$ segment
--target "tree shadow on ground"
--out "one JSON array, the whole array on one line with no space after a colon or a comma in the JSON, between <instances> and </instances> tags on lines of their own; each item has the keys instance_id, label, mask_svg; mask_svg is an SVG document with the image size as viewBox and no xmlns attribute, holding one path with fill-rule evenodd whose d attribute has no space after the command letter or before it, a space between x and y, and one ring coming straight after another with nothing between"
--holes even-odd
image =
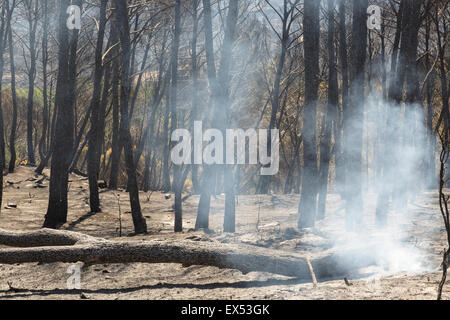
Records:
<instances>
[{"instance_id":1,"label":"tree shadow on ground","mask_svg":"<svg viewBox=\"0 0 450 320\"><path fill-rule=\"evenodd\" d=\"M205 290L218 289L233 288L237 289L256 288L275 286L289 286L310 283L313 282L309 279L290 278L292 279L276 279L230 282L221 282L201 284L185 283L159 283L152 285L145 285L126 288L113 288L91 289L42 289L32 289L18 288L0 291L0 294L3 294L2 299L13 299L30 297L35 296L66 295L96 294L111 294L130 293L137 292L141 290L170 289L192 289ZM317 282L322 283L335 280L343 280L343 277L334 277L332 278L321 279ZM352 277L352 280L356 280L374 275L369 273L367 274L359 274Z\"/></svg>"}]
</instances>

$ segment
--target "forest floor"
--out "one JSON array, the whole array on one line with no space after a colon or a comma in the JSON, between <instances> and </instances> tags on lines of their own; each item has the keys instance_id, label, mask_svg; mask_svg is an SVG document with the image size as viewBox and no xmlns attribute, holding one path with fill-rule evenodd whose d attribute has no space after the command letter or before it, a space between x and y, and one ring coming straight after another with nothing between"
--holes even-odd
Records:
<instances>
[{"instance_id":1,"label":"forest floor","mask_svg":"<svg viewBox=\"0 0 450 320\"><path fill-rule=\"evenodd\" d=\"M82 268L82 296L79 290L70 290L66 287L68 263L0 265L0 299L277 299L435 299L441 275L440 264L446 241L442 218L439 211L437 191L423 192L403 213L391 214L390 219L391 228L381 233L374 229L375 194L368 194L365 198L364 229L358 234L343 233L345 219L344 204L337 195L331 194L327 201L327 219L318 223L316 228L299 233L295 229L297 218L298 195L239 196L236 211L237 234L225 234L221 232L223 216L224 199L220 196L212 199L211 232L193 232L199 196L191 196L184 202L183 211L185 233L173 234L173 198L167 199L164 194L158 192L140 193L143 214L147 220L149 234L142 236L132 236L133 228L127 192L102 190L100 195L104 212L93 215L89 213L87 180L77 175L70 175L69 211L68 222L61 228L104 238L119 240L119 203L122 220L122 240L151 239L179 239L194 241L216 241L234 243L244 243L268 248L307 253L313 255L324 250L346 248L356 243L360 245L375 243L381 246L386 254L378 266L352 272L346 278L330 279L320 279L316 289L311 280L301 280L265 273L253 272L245 275L238 271L211 267L193 266L185 268L177 264L147 264L137 263L89 266ZM42 187L37 189L32 168L18 167L17 172L5 177L4 200L0 215L0 228L21 231L28 231L40 228L43 222L48 200L48 178L43 181ZM450 298L450 283L444 288L444 298Z\"/></svg>"}]
</instances>

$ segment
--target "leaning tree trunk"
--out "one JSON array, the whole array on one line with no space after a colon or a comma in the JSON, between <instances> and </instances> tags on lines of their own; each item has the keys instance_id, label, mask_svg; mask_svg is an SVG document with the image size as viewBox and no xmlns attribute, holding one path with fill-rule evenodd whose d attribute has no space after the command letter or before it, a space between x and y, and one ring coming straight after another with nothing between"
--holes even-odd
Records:
<instances>
[{"instance_id":1,"label":"leaning tree trunk","mask_svg":"<svg viewBox=\"0 0 450 320\"><path fill-rule=\"evenodd\" d=\"M282 24L281 51L278 62L273 86L272 95L272 105L270 121L269 125L269 129L275 129L277 121L277 116L280 103L280 89L284 66L286 58L289 43L290 31L290 27L291 25L288 21L290 13L287 8L287 0L284 0L283 4L284 6ZM260 177L258 194L268 194L270 187L271 177L266 175ZM271 150L272 137L271 136L271 131L270 131L267 144L268 145L267 149Z\"/></svg>"}]
</instances>

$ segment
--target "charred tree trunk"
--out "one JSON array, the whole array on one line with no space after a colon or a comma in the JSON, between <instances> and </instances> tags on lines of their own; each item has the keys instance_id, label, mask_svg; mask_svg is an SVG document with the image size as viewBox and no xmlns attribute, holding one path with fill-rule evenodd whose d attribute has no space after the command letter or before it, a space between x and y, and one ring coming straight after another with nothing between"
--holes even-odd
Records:
<instances>
[{"instance_id":1,"label":"charred tree trunk","mask_svg":"<svg viewBox=\"0 0 450 320\"><path fill-rule=\"evenodd\" d=\"M0 264L10 264L35 262L48 263L61 262L66 263L82 261L89 265L115 263L178 263L186 267L194 265L212 266L239 270L245 274L253 271L265 272L303 279L312 279L312 270L319 279L324 279L332 277L344 276L356 270L377 264L383 257L383 251L378 247L369 245L365 247L340 252L330 251L312 258L296 253L274 250L241 244L237 245L209 242L160 240L121 242L110 241L99 238L95 238L79 233L67 231L41 230L37 232L19 233L4 230L0 230L0 244L10 246L14 248L0 249Z\"/></svg>"},{"instance_id":2,"label":"charred tree trunk","mask_svg":"<svg viewBox=\"0 0 450 320\"><path fill-rule=\"evenodd\" d=\"M119 35L121 50L121 84L120 107L121 118L120 129L120 135L125 152L125 162L128 178L128 190L130 197L131 210L135 232L136 234L147 233L147 228L145 219L142 215L140 204L138 187L133 157L133 144L130 132L130 124L128 108L131 84L130 83L130 37L127 1L117 0L113 0L116 8L115 20L117 31Z\"/></svg>"},{"instance_id":3,"label":"charred tree trunk","mask_svg":"<svg viewBox=\"0 0 450 320\"><path fill-rule=\"evenodd\" d=\"M0 83L0 208L1 208L3 197L3 174L5 167L5 159L4 136L4 123L3 116L2 93L2 81L3 77L4 57L4 50L8 33L7 26L10 25L8 21L9 17L4 15L9 9L9 1L2 6L0 20Z\"/></svg>"},{"instance_id":4,"label":"charred tree trunk","mask_svg":"<svg viewBox=\"0 0 450 320\"><path fill-rule=\"evenodd\" d=\"M386 132L383 134L384 140L381 141L383 153L385 157L382 164L383 175L385 179L386 186L382 187L377 198L376 215L376 222L379 227L384 227L387 223L387 219L389 208L389 195L393 190L393 182L392 180L393 174L390 166L385 164L393 163L395 160L393 157L392 150L388 149L391 147L391 143L395 145L394 140L386 144L386 139L388 138L397 139L398 132L397 127L398 118L393 116L398 114L397 110L390 105L389 104L387 112L390 115L387 117ZM392 55L391 58L391 67L389 77L388 99L392 101L398 89L399 84L397 68L398 62L398 55L403 25L403 16L405 1L403 0L400 3L397 15L397 23ZM399 69L400 72L403 71Z\"/></svg>"},{"instance_id":5,"label":"charred tree trunk","mask_svg":"<svg viewBox=\"0 0 450 320\"><path fill-rule=\"evenodd\" d=\"M353 0L353 21L351 45L352 43L351 58L352 64L350 68L350 95L348 111L344 118L345 125L346 173L346 226L348 230L354 230L362 225L363 211L362 188L362 160L364 109L365 75L365 70L367 51L367 16L368 0Z\"/></svg>"},{"instance_id":6,"label":"charred tree trunk","mask_svg":"<svg viewBox=\"0 0 450 320\"><path fill-rule=\"evenodd\" d=\"M397 22L397 30L394 45L393 59L391 69L391 81L389 89L389 96L392 106L389 111L389 116L387 120L387 132L385 135L385 150L386 158L384 161L384 175L387 180L387 185L383 187L378 196L376 214L376 220L378 227L384 227L388 224L389 198L389 194L395 194L393 204L398 209L402 209L406 207L409 184L399 172L403 170L394 164L399 164L403 161L399 157L397 149L401 144L410 143L408 135L405 130L401 130L401 105L404 92L405 83L406 81L406 95L408 103L417 100L416 91L418 91L418 77L416 73L416 60L418 41L418 33L421 23L420 12L423 1L406 0L402 0L400 4ZM403 133L403 142L400 140ZM409 114L409 109L405 112Z\"/></svg>"},{"instance_id":7,"label":"charred tree trunk","mask_svg":"<svg viewBox=\"0 0 450 320\"><path fill-rule=\"evenodd\" d=\"M38 19L38 0L34 0L34 7L32 1L28 0L25 3L28 13L29 39L30 67L28 71L28 89L27 112L27 143L28 161L28 165L33 166L35 165L35 158L33 140L33 117L34 95L34 91L36 72L37 51L36 50L36 34Z\"/></svg>"},{"instance_id":8,"label":"charred tree trunk","mask_svg":"<svg viewBox=\"0 0 450 320\"><path fill-rule=\"evenodd\" d=\"M346 115L348 104L349 85L348 62L347 36L346 19L346 0L339 0L339 22L338 26L339 32L339 55L342 78L342 107L340 111L339 125L336 125L335 135L336 139L336 157L335 161L336 165L336 188L342 198L345 198L345 185L346 181L345 172L345 144L344 137L345 133L344 118Z\"/></svg>"},{"instance_id":9,"label":"charred tree trunk","mask_svg":"<svg viewBox=\"0 0 450 320\"><path fill-rule=\"evenodd\" d=\"M434 18L436 27L438 47L439 65L439 72L441 87L442 101L443 105L442 114L442 118L444 134L443 135L444 143L448 145L450 140L449 141L450 129L450 124L449 87L448 89L449 84L447 78L448 70L446 67L448 58L446 55L446 48L448 44L446 40L449 32L445 18L440 21L442 13L439 13L440 9L438 5L436 5L436 10ZM444 8L442 8L442 12L446 12L447 6L448 8L448 3L446 3Z\"/></svg>"},{"instance_id":10,"label":"charred tree trunk","mask_svg":"<svg viewBox=\"0 0 450 320\"><path fill-rule=\"evenodd\" d=\"M112 106L113 110L112 133L112 151L110 156L111 158L111 166L109 183L108 185L110 190L116 190L118 187L118 178L120 163L120 159L122 151L121 139L120 134L120 121L119 92L120 70L120 66L119 62L117 58L115 58L112 63L113 74L112 83ZM115 44L118 40L116 27L111 26L111 31L112 43ZM118 49L113 49L112 55L117 57L118 53Z\"/></svg>"},{"instance_id":11,"label":"charred tree trunk","mask_svg":"<svg viewBox=\"0 0 450 320\"><path fill-rule=\"evenodd\" d=\"M302 185L301 199L298 210L299 217L298 222L298 228L301 229L315 226L318 171L316 133L316 109L318 97L319 77L320 25L320 1L314 0L305 0L304 5L304 17L303 21L304 35L305 84L305 102L303 122L303 153L304 165Z\"/></svg>"},{"instance_id":12,"label":"charred tree trunk","mask_svg":"<svg viewBox=\"0 0 450 320\"><path fill-rule=\"evenodd\" d=\"M57 110L57 117L52 152L49 202L46 217L45 215L44 227L51 228L56 228L67 221L67 217L68 203L67 199L68 187L68 174L70 163L70 156L73 150L74 130L74 109L75 107L72 93L76 84L71 81L70 70L76 67L70 65L70 58L69 30L66 26L66 10L70 3L70 0L62 0L60 3L58 24L59 28L58 75L55 99L55 103ZM72 48L77 44L72 43ZM79 32L75 29L75 33Z\"/></svg>"},{"instance_id":13,"label":"charred tree trunk","mask_svg":"<svg viewBox=\"0 0 450 320\"><path fill-rule=\"evenodd\" d=\"M232 51L235 38L239 7L239 0L230 0L228 11L227 22L224 43L222 48L220 68L218 76L218 80L220 85L220 93L218 101L218 104L223 113L219 118L223 122L221 128L224 134L227 126L231 123L230 78L230 72L232 61ZM234 166L226 165L224 177L225 197L224 232L235 232L235 201L234 178Z\"/></svg>"},{"instance_id":14,"label":"charred tree trunk","mask_svg":"<svg viewBox=\"0 0 450 320\"><path fill-rule=\"evenodd\" d=\"M201 120L198 111L198 104L200 100L198 91L199 89L199 75L198 56L197 52L198 36L198 30L200 18L199 17L199 10L200 0L192 0L193 33L191 45L191 61L193 85L192 90L192 102L191 125L191 132L194 132L194 122ZM193 191L195 194L199 194L200 190L198 170L198 165L194 164L191 167L191 172Z\"/></svg>"},{"instance_id":15,"label":"charred tree trunk","mask_svg":"<svg viewBox=\"0 0 450 320\"><path fill-rule=\"evenodd\" d=\"M322 124L324 135L323 139L320 144L320 168L319 179L320 186L318 202L317 219L321 220L325 218L326 208L326 202L328 191L328 180L330 163L332 152L332 147L331 143L332 137L332 129L333 125L337 126L336 115L339 100L338 91L338 84L335 57L334 39L335 31L335 0L328 0L328 47L329 69L328 100L327 110Z\"/></svg>"},{"instance_id":16,"label":"charred tree trunk","mask_svg":"<svg viewBox=\"0 0 450 320\"><path fill-rule=\"evenodd\" d=\"M171 88L170 99L171 121L171 125L172 131L178 129L178 121L177 98L178 76L178 67L179 51L181 31L181 0L175 0L174 19L175 23L172 47L170 67L171 75ZM175 194L174 205L175 220L174 223L174 232L183 232L182 207L182 190L184 185L184 181L182 178L182 166L177 165L173 165L173 189ZM183 121L183 118L179 121Z\"/></svg>"},{"instance_id":17,"label":"charred tree trunk","mask_svg":"<svg viewBox=\"0 0 450 320\"><path fill-rule=\"evenodd\" d=\"M9 173L13 173L15 168L16 158L16 150L15 145L18 115L17 95L16 90L16 78L14 56L14 51L12 31L11 22L8 18L8 36L9 48L10 62L11 84L11 90L13 113L12 118L11 129L10 138L9 136L10 159L8 171ZM14 10L15 0L13 6L10 10Z\"/></svg>"},{"instance_id":18,"label":"charred tree trunk","mask_svg":"<svg viewBox=\"0 0 450 320\"><path fill-rule=\"evenodd\" d=\"M404 118L411 121L404 121L403 128L403 145L408 147L413 156L411 162L411 166L416 173L422 170L421 165L422 160L416 157L417 152L425 143L424 137L427 135L422 129L425 119L422 102L420 94L420 87L417 60L417 55L419 40L419 30L422 24L421 13L422 6L425 0L415 0L410 2L409 7L410 22L406 32L404 42L402 41L402 50L405 49L405 65L406 69L405 84L405 99L406 105ZM405 187L399 188L401 195L401 199L399 205L402 209L406 209L409 200L415 199L420 190L421 181L415 180L416 176L410 171L403 183Z\"/></svg>"},{"instance_id":19,"label":"charred tree trunk","mask_svg":"<svg viewBox=\"0 0 450 320\"><path fill-rule=\"evenodd\" d=\"M97 181L98 181L100 162L100 145L99 141L100 137L99 132L101 128L100 117L101 87L103 68L102 60L104 36L105 36L106 16L107 0L102 0L100 8L99 28L95 56L94 86L93 91L93 95L91 103L92 114L91 115L91 126L89 134L88 153L88 172L90 196L90 208L92 213L101 212Z\"/></svg>"},{"instance_id":20,"label":"charred tree trunk","mask_svg":"<svg viewBox=\"0 0 450 320\"><path fill-rule=\"evenodd\" d=\"M212 12L210 0L203 0L203 7L205 42L205 47L207 66L208 79L210 92L210 102L213 114L215 114L217 106L215 100L218 94L217 80L217 76L215 64L214 45L212 26ZM215 188L214 187L217 173L214 166L204 164L201 185L201 193L199 202L195 227L196 230L209 228L209 219L211 196ZM215 119L213 119L213 124L216 124Z\"/></svg>"},{"instance_id":21,"label":"charred tree trunk","mask_svg":"<svg viewBox=\"0 0 450 320\"><path fill-rule=\"evenodd\" d=\"M426 178L425 185L426 189L435 188L436 182L435 150L436 148L436 137L433 128L433 114L432 93L434 85L434 72L431 72L427 78L425 84L425 97L427 108L427 119L426 123L428 140L427 142L428 146L428 157L426 161L426 170L424 173ZM432 19L429 15L431 7L432 1L429 0L427 4L425 27L425 68L426 72L429 72L431 68L430 42L431 34L431 23Z\"/></svg>"},{"instance_id":22,"label":"charred tree trunk","mask_svg":"<svg viewBox=\"0 0 450 320\"><path fill-rule=\"evenodd\" d=\"M49 120L49 116L48 89L47 73L48 57L48 5L47 1L43 1L43 13L44 17L43 26L42 49L42 67L43 89L43 107L42 120L43 118L42 127L42 131L41 138L39 144L39 153L41 162L46 156L48 152L46 143L48 131Z\"/></svg>"}]
</instances>

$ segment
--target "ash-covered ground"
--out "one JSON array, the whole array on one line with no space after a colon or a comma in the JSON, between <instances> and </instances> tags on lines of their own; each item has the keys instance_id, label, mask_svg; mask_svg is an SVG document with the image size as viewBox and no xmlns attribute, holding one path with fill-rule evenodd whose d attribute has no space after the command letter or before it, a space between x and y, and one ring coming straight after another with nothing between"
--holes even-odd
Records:
<instances>
[{"instance_id":1,"label":"ash-covered ground","mask_svg":"<svg viewBox=\"0 0 450 320\"><path fill-rule=\"evenodd\" d=\"M35 263L11 265L0 265L0 299L284 299L435 299L441 275L440 264L446 243L445 232L438 205L438 191L424 192L402 212L391 213L390 228L382 232L375 230L374 223L376 196L372 194L365 194L364 226L358 234L345 233L345 218L344 202L336 195L329 195L327 205L327 218L312 229L301 232L296 231L298 195L239 196L236 210L237 234L225 234L221 232L224 200L221 196L212 199L211 233L193 232L198 200L197 196L188 197L183 205L185 233L173 234L173 198L167 200L164 194L156 192L141 193L141 206L149 228L149 235L132 237L133 228L127 192L103 190L100 194L103 212L95 215L89 214L88 196L88 181L82 177L71 174L70 181L68 222L61 228L109 239L117 239L119 235L119 202L122 221L124 240L151 239L176 239L194 241L240 243L307 254L312 257L328 250L345 250L353 246L372 248L377 247L378 266L350 272L347 276L333 279L320 279L316 288L310 279L302 280L264 273L254 272L245 275L235 270L196 266L185 268L177 264L143 264L139 263L82 266L81 290L67 290L68 268L71 264L59 263L43 264ZM0 214L0 228L21 231L35 230L41 227L46 212L48 197L48 179L44 179L41 187L37 187L32 168L19 167L15 173L5 177L4 204ZM450 298L450 285L444 288L444 298Z\"/></svg>"}]
</instances>

